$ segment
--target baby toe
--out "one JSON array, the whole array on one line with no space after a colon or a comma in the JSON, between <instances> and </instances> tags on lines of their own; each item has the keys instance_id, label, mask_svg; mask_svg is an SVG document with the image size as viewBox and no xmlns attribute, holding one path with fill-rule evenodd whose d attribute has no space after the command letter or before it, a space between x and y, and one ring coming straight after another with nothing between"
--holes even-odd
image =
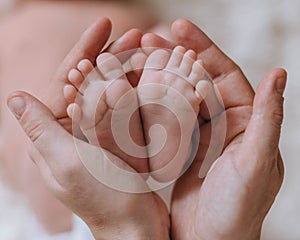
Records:
<instances>
[{"instance_id":1,"label":"baby toe","mask_svg":"<svg viewBox=\"0 0 300 240\"><path fill-rule=\"evenodd\" d=\"M94 67L91 61L87 59L84 59L79 62L77 67L79 71L80 71L84 78L86 78L90 72L94 69Z\"/></svg>"},{"instance_id":2,"label":"baby toe","mask_svg":"<svg viewBox=\"0 0 300 240\"><path fill-rule=\"evenodd\" d=\"M173 51L170 58L166 68L171 70L176 69L178 69L180 67L183 57L186 52L186 50L185 48L181 46L177 46Z\"/></svg>"},{"instance_id":3,"label":"baby toe","mask_svg":"<svg viewBox=\"0 0 300 240\"><path fill-rule=\"evenodd\" d=\"M130 59L130 68L128 72L131 71L139 71L143 70L144 67L147 60L147 55L145 53L139 52L132 55L132 57Z\"/></svg>"},{"instance_id":4,"label":"baby toe","mask_svg":"<svg viewBox=\"0 0 300 240\"><path fill-rule=\"evenodd\" d=\"M102 53L104 54L100 54L97 59L97 66L100 72L106 80L126 79L125 73L123 67L121 63L117 57L109 53Z\"/></svg>"},{"instance_id":5,"label":"baby toe","mask_svg":"<svg viewBox=\"0 0 300 240\"><path fill-rule=\"evenodd\" d=\"M197 56L197 54L192 50L188 50L184 55L180 66L179 69L180 73L185 77L189 76L192 70L193 65L196 60Z\"/></svg>"},{"instance_id":6,"label":"baby toe","mask_svg":"<svg viewBox=\"0 0 300 240\"><path fill-rule=\"evenodd\" d=\"M187 79L188 82L195 87L199 81L205 79L206 72L202 66L202 62L201 60L197 60L197 61L193 63L191 72Z\"/></svg>"},{"instance_id":7,"label":"baby toe","mask_svg":"<svg viewBox=\"0 0 300 240\"><path fill-rule=\"evenodd\" d=\"M210 85L209 81L205 80L202 80L198 82L195 88L195 94L199 100L200 98L201 102L207 95L210 87Z\"/></svg>"},{"instance_id":8,"label":"baby toe","mask_svg":"<svg viewBox=\"0 0 300 240\"><path fill-rule=\"evenodd\" d=\"M145 70L161 70L165 68L169 60L171 54L170 51L169 51L165 49L160 49L156 50L152 53L149 56L146 61L145 66Z\"/></svg>"},{"instance_id":9,"label":"baby toe","mask_svg":"<svg viewBox=\"0 0 300 240\"><path fill-rule=\"evenodd\" d=\"M79 123L82 117L82 113L81 109L79 105L75 103L70 104L67 108L67 113L70 118L76 123Z\"/></svg>"},{"instance_id":10,"label":"baby toe","mask_svg":"<svg viewBox=\"0 0 300 240\"><path fill-rule=\"evenodd\" d=\"M73 103L75 101L76 97L76 96L78 93L77 89L72 85L65 85L63 90L64 96L68 103Z\"/></svg>"},{"instance_id":11,"label":"baby toe","mask_svg":"<svg viewBox=\"0 0 300 240\"><path fill-rule=\"evenodd\" d=\"M84 79L84 77L79 70L75 69L71 69L68 75L68 78L71 83L78 89L79 89Z\"/></svg>"}]
</instances>

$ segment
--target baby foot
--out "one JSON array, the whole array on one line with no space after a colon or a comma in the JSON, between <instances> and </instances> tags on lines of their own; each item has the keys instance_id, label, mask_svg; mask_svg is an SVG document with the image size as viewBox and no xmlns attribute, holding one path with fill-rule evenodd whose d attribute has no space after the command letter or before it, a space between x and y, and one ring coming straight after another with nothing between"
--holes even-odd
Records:
<instances>
[{"instance_id":1,"label":"baby foot","mask_svg":"<svg viewBox=\"0 0 300 240\"><path fill-rule=\"evenodd\" d=\"M138 172L147 172L148 168L146 148L144 146L144 141L143 132L138 109L138 101L136 92L131 86L126 76L121 63L115 56L109 53L103 53L97 57L97 69L95 69L92 63L88 60L83 60L78 64L77 69L72 69L69 73L69 80L71 84L64 87L64 95L66 99L70 104L67 109L68 115L74 122L78 124L90 144L100 146L125 161Z\"/></svg>"},{"instance_id":2,"label":"baby foot","mask_svg":"<svg viewBox=\"0 0 300 240\"><path fill-rule=\"evenodd\" d=\"M166 50L161 49L153 52L146 61L143 74L138 87L138 96L141 108L140 108L148 151L149 162L150 170L154 178L162 182L174 180L181 172L191 153L191 142L199 110L199 105L205 96L209 86L209 81L200 81L204 78L205 72L200 61L196 61L196 53L179 46L175 48L172 53ZM165 141L162 146L162 139Z\"/></svg>"}]
</instances>

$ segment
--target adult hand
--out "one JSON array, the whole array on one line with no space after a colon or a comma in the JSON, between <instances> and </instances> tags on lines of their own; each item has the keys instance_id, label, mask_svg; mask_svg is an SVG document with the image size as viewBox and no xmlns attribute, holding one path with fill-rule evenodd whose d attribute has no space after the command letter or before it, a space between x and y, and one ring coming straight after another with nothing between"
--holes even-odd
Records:
<instances>
[{"instance_id":1,"label":"adult hand","mask_svg":"<svg viewBox=\"0 0 300 240\"><path fill-rule=\"evenodd\" d=\"M100 171L105 171L106 176L112 176L112 179L129 184L131 183L136 189L145 188L146 184L144 179L136 174L134 181L128 181L128 179L120 179L120 174L116 173L113 168L106 167L109 165L108 161L113 160L118 167L128 171L134 171L125 162L106 151L91 145L83 141L76 139L61 126L55 117L47 107L38 100L26 93L22 92L15 92L8 98L8 105L19 121L25 132L33 143L34 147L31 152L31 157L37 165L41 172L48 186L55 196L74 212L84 220L90 228L96 239L149 239L149 237L156 239L169 239L169 217L166 207L158 196L150 191L138 194L128 193L115 190L103 184L91 175L83 163L87 164L96 164Z\"/></svg>"},{"instance_id":2,"label":"adult hand","mask_svg":"<svg viewBox=\"0 0 300 240\"><path fill-rule=\"evenodd\" d=\"M118 166L127 170L134 171L126 163L102 149L95 147L75 138L71 134L71 120L67 117L65 100L63 94L63 88L68 80L68 72L77 65L79 61L86 58L93 62L106 43L110 35L111 23L106 19L100 19L84 33L82 37L64 61L54 78L45 97L45 105L27 93L21 92L13 93L8 100L8 105L19 121L25 132L33 143L33 147L30 152L31 157L38 167L48 186L55 196L86 222L92 231L96 239L147 239L151 237L155 239L169 239L169 218L167 210L162 201L157 195L151 192L139 194L126 193L117 191L101 183L91 175L81 161L84 156L89 163L94 159L99 160L100 169L105 169L108 161L105 154L110 156ZM137 30L131 30L105 50L115 54L138 47L142 34ZM134 181L136 188L145 188L145 181L136 174L137 181ZM116 173L109 167L105 173L109 176ZM119 176L113 175L120 181ZM121 56L126 58L126 54ZM123 182L127 183L125 178Z\"/></svg>"},{"instance_id":3,"label":"adult hand","mask_svg":"<svg viewBox=\"0 0 300 240\"><path fill-rule=\"evenodd\" d=\"M231 239L259 239L262 223L278 192L283 179L283 166L281 157L278 149L278 145L283 114L283 101L282 94L285 87L286 73L283 69L276 69L270 72L262 81L259 87L253 105L254 93L249 83L238 66L233 62L199 29L187 20L176 20L172 27L172 33L177 45L181 45L189 49L195 50L212 79L214 84L218 90L223 103L218 102L217 98L212 96L209 101L214 103L212 108L208 109L207 105L203 104L200 108L199 120L201 137L197 156L190 168L177 182L175 186L172 199L171 212L172 239ZM199 179L199 172L209 146L213 122L215 130L223 124L220 120L224 119L224 113L227 121L226 132L222 154L214 157L217 161L207 176L203 179ZM152 34L146 34L142 40L142 47L156 47L173 48L174 44L168 42Z\"/></svg>"},{"instance_id":4,"label":"adult hand","mask_svg":"<svg viewBox=\"0 0 300 240\"><path fill-rule=\"evenodd\" d=\"M65 100L63 92L64 86L69 83L68 75L71 69L77 68L78 63L83 59L87 59L94 63L95 63L97 57L101 51L106 51L116 55L119 57L121 62L124 62L134 50L140 46L140 40L142 36L141 30L133 29L127 32L117 40L109 45L105 50L104 48L107 44L111 34L112 26L110 20L106 18L100 18L90 27L83 33L80 39L66 57L55 74L42 100L62 126L70 132L72 132L72 121L68 116L66 110L69 103ZM74 135L80 134L77 131ZM76 129L74 126L73 130Z\"/></svg>"}]
</instances>

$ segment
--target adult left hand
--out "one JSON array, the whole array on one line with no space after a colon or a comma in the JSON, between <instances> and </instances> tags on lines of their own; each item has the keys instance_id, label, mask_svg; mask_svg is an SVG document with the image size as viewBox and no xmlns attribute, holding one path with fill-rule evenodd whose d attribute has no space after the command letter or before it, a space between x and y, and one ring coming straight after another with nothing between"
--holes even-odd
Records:
<instances>
[{"instance_id":1,"label":"adult left hand","mask_svg":"<svg viewBox=\"0 0 300 240\"><path fill-rule=\"evenodd\" d=\"M173 23L172 32L176 44L167 41L153 34L147 34L142 39L142 47L172 48L176 45L181 45L198 53L198 57L203 61L204 68L208 71L224 103L224 108L218 106L223 105L215 103L215 108L209 110L205 104L200 107L201 111L199 117L201 137L198 152L196 158L191 166L187 171L176 183L172 199L171 214L172 238L177 239L235 240L246 239L259 239L261 231L262 223L280 188L283 178L283 163L278 147L281 125L283 117L283 93L286 81L286 72L282 69L274 69L261 81L254 99L254 93L249 83L238 66L232 61L197 27L187 20L180 19ZM199 172L207 151L212 128L212 122L218 126L218 119L225 115L227 121L226 132L222 154L216 156L217 161L204 179L199 179Z\"/></svg>"}]
</instances>

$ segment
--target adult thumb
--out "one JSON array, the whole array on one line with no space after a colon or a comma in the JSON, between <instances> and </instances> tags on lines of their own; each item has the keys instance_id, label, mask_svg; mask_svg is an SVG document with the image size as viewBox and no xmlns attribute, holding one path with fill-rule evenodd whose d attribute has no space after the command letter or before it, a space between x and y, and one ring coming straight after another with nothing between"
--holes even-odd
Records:
<instances>
[{"instance_id":1,"label":"adult thumb","mask_svg":"<svg viewBox=\"0 0 300 240\"><path fill-rule=\"evenodd\" d=\"M283 119L283 101L284 103L283 95L286 85L287 75L286 71L282 69L274 69L266 75L259 85L255 97L253 105L253 113L245 133L243 140L242 151L253 159L258 159L261 163L264 160L270 160L270 164L274 167L274 162L271 160L277 160L278 155L278 146L280 137L281 127Z\"/></svg>"},{"instance_id":2,"label":"adult thumb","mask_svg":"<svg viewBox=\"0 0 300 240\"><path fill-rule=\"evenodd\" d=\"M29 137L38 153L33 155L33 160L35 161L47 182L54 192L65 190L70 190L77 189L79 185L84 183L83 179L91 181L91 177L115 189L127 192L144 192L149 191L148 187L141 175L137 173L120 159L109 152L99 147L93 146L74 138L61 126L48 108L38 100L32 96L24 92L15 92L9 96L7 103L9 107L20 123L28 137Z\"/></svg>"},{"instance_id":3,"label":"adult thumb","mask_svg":"<svg viewBox=\"0 0 300 240\"><path fill-rule=\"evenodd\" d=\"M24 92L15 92L9 96L7 102L8 106L17 119L27 135L29 137L38 153L31 156L42 172L49 171L55 175L56 180L61 180L65 182L63 178L67 177L66 174L65 169L75 169L71 166L77 166L81 164L78 158L77 153L72 136L58 123L50 110L42 103L31 95ZM44 168L50 168L47 170Z\"/></svg>"}]
</instances>

